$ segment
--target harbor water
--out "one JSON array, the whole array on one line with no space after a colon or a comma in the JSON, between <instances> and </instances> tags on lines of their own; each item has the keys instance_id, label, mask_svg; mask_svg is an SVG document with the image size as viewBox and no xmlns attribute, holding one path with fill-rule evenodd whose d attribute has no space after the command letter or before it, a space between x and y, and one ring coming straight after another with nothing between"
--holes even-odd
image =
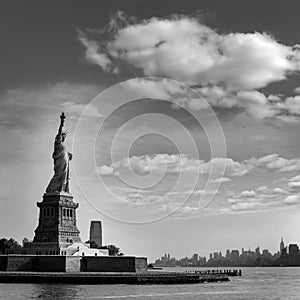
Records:
<instances>
[{"instance_id":1,"label":"harbor water","mask_svg":"<svg viewBox=\"0 0 300 300\"><path fill-rule=\"evenodd\" d=\"M228 299L232 300L243 299L256 299L273 300L277 299L300 300L300 267L294 267L287 268L283 267L281 268L242 268L242 276L231 277L229 282L210 283L202 284L170 285L91 285L87 284L83 285L59 284L0 284L0 300L5 299L14 299L18 300L27 299L131 299L204 299L213 300ZM186 271L204 270L200 268L166 268L163 270L176 271Z\"/></svg>"}]
</instances>

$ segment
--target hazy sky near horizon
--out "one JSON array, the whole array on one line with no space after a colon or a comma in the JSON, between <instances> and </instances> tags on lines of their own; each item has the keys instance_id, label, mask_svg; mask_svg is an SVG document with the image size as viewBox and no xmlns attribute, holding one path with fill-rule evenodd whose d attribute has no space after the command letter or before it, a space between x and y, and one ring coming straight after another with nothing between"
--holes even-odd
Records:
<instances>
[{"instance_id":1,"label":"hazy sky near horizon","mask_svg":"<svg viewBox=\"0 0 300 300\"><path fill-rule=\"evenodd\" d=\"M78 223L82 239L87 240L90 219L103 220L104 242L117 244L125 254L148 256L151 261L167 252L176 257L190 256L195 252L203 256L218 250L262 247L277 252L282 234L287 243L300 243L298 229L300 225L300 157L299 153L300 101L300 42L297 29L300 25L298 14L300 4L295 1L276 3L272 1L172 1L29 1L3 1L0 5L0 31L2 39L0 50L0 136L1 140L0 163L0 237L14 237L20 241L24 237L32 238L37 225L38 211L35 202L40 201L53 172L52 151L61 111L67 114L66 128L68 129L67 147L74 155L71 176L71 191L79 204Z\"/></svg>"}]
</instances>

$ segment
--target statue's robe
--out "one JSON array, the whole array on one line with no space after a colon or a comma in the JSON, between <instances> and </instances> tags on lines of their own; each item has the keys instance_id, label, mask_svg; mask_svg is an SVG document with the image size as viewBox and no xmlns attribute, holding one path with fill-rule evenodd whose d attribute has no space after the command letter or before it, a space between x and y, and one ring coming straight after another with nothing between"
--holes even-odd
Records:
<instances>
[{"instance_id":1,"label":"statue's robe","mask_svg":"<svg viewBox=\"0 0 300 300\"><path fill-rule=\"evenodd\" d=\"M61 134L57 134L54 145L54 151L52 157L54 161L54 174L46 190L47 193L52 192L60 192L62 191L69 192L68 182L69 178L69 154L62 140L62 136Z\"/></svg>"}]
</instances>

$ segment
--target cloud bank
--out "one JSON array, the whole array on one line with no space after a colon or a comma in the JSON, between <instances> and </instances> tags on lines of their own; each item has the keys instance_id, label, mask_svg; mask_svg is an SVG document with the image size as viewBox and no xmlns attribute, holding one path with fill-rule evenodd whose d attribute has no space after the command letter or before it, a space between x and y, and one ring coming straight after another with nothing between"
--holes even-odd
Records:
<instances>
[{"instance_id":1,"label":"cloud bank","mask_svg":"<svg viewBox=\"0 0 300 300\"><path fill-rule=\"evenodd\" d=\"M106 70L109 64L113 63L108 57L121 60L139 69L147 76L164 76L192 84L211 84L216 85L222 83L231 89L252 89L264 87L272 82L285 79L288 74L299 70L299 46L287 46L278 42L270 34L256 32L252 33L236 33L222 34L202 24L196 19L185 16L179 16L169 19L152 18L139 23L127 25L122 28L115 29L110 38L102 44L80 33L79 40L86 48L86 58Z\"/></svg>"},{"instance_id":2,"label":"cloud bank","mask_svg":"<svg viewBox=\"0 0 300 300\"><path fill-rule=\"evenodd\" d=\"M281 81L300 71L300 45L289 46L282 44L269 34L262 32L241 33L237 32L223 34L201 23L198 19L186 16L176 16L164 19L154 18L133 23L126 19L123 14L117 14L122 24L113 18L104 29L79 31L78 39L85 48L85 56L87 60L98 65L105 71L116 72L122 67L126 66L140 71L140 75L165 77L186 83L196 88L201 95L205 97L212 106L229 108L234 107L244 108L249 114L258 118L267 118L276 117L283 121L295 122L295 116L300 113L298 96L283 99L278 95L266 95L256 90L265 87L271 83ZM191 109L196 110L205 108L199 101L192 99L181 99L181 103L188 101L187 106ZM157 86L157 95L165 92L161 86ZM295 89L296 94L299 89Z\"/></svg>"},{"instance_id":3,"label":"cloud bank","mask_svg":"<svg viewBox=\"0 0 300 300\"><path fill-rule=\"evenodd\" d=\"M228 177L242 176L247 174L251 171L260 169L273 170L280 172L287 172L300 170L300 158L294 158L292 159L284 158L275 153L258 158L255 157L239 162L230 158L218 157L214 157L207 161L190 158L186 155L182 154L175 154L171 155L167 154L163 154L136 156L125 158L110 165L103 165L98 167L98 170L101 175L111 175L116 174L121 170L131 170L140 175L146 175L151 172L160 171L164 171L170 174L178 174L181 172L190 172L208 175L214 166L214 182L227 182L231 180ZM290 179L290 182L300 182L299 176ZM225 170L223 175L223 167L225 165ZM225 177L219 177L224 175Z\"/></svg>"}]
</instances>

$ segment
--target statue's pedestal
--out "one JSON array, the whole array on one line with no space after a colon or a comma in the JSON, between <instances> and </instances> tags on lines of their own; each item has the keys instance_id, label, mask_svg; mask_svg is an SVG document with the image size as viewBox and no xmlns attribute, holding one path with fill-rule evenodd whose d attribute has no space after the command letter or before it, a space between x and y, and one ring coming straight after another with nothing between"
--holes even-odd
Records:
<instances>
[{"instance_id":1,"label":"statue's pedestal","mask_svg":"<svg viewBox=\"0 0 300 300\"><path fill-rule=\"evenodd\" d=\"M81 243L81 240L79 236L79 231L76 224L77 223L76 216L76 210L78 207L78 203L75 203L71 194L64 192L55 192L53 193L45 193L43 196L43 201L36 203L40 210L39 215L39 222L35 232L35 236L32 243L26 244L25 246L27 254L50 255L66 255L66 248L73 243Z\"/></svg>"}]
</instances>

